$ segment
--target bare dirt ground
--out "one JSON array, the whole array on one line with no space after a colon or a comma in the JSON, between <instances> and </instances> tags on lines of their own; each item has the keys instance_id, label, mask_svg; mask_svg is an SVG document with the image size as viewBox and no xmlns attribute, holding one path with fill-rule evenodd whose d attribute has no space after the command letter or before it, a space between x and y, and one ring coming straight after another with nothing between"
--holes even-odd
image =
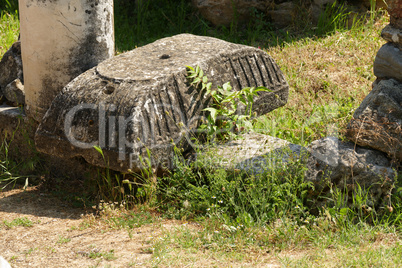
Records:
<instances>
[{"instance_id":1,"label":"bare dirt ground","mask_svg":"<svg viewBox=\"0 0 402 268\"><path fill-rule=\"evenodd\" d=\"M207 252L189 254L183 251L175 252L174 261L166 263L156 263L157 258L153 256L151 239L162 235L183 225L183 222L170 220L158 220L153 223L134 228L130 234L125 229L111 228L106 228L104 224L94 216L93 211L73 208L57 198L45 193L36 186L27 188L24 192L21 187L7 190L0 191L0 255L10 262L12 267L278 267L272 257L264 256L265 261L259 260L260 265L249 259L240 261L238 260L218 259ZM29 227L21 225L9 226L12 221L18 219L27 219L33 224ZM179 260L183 258L184 264ZM198 228L194 226L189 228Z\"/></svg>"},{"instance_id":2,"label":"bare dirt ground","mask_svg":"<svg viewBox=\"0 0 402 268\"><path fill-rule=\"evenodd\" d=\"M141 266L141 263L148 262L151 258L151 253L146 253L147 239L158 230L153 226L142 227L131 235L130 239L126 230L116 230L104 232L101 227L79 228L91 212L80 209L69 208L59 200L39 192L35 186L24 191L18 188L0 193L0 216L1 222L11 222L15 219L26 217L33 223L32 227L17 226L9 228L2 226L0 230L0 254L11 263L12 267L89 267L93 266L106 267L130 267ZM113 253L115 259L106 256L107 260L101 256L111 252Z\"/></svg>"}]
</instances>

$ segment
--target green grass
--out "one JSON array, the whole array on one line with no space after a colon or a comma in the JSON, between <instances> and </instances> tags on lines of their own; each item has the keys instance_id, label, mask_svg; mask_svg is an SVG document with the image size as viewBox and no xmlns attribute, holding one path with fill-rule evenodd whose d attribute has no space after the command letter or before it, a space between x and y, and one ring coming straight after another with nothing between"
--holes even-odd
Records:
<instances>
[{"instance_id":1,"label":"green grass","mask_svg":"<svg viewBox=\"0 0 402 268\"><path fill-rule=\"evenodd\" d=\"M114 260L118 258L114 256L114 250L111 250L107 252L101 252L103 251L98 252L92 251L88 254L88 257L93 259L102 258L108 261Z\"/></svg>"},{"instance_id":2,"label":"green grass","mask_svg":"<svg viewBox=\"0 0 402 268\"><path fill-rule=\"evenodd\" d=\"M59 237L57 241L58 244L63 244L67 243L71 241L71 238L67 238L59 235Z\"/></svg>"},{"instance_id":3,"label":"green grass","mask_svg":"<svg viewBox=\"0 0 402 268\"><path fill-rule=\"evenodd\" d=\"M353 207L344 207L341 192L334 192L332 198L326 207L319 207L312 211L309 194L313 186L303 181L305 167L297 161L290 165L280 167L257 176L179 162L175 171L162 178L156 178L151 169L135 177L120 177L109 171L100 171L97 185L86 189L97 188L98 200L106 200L97 206L99 215L84 222L80 228L91 228L95 222L103 222L104 230L125 229L131 239L133 230L168 219L180 220L183 224L173 229L162 229L160 236L153 237L143 252L153 254L149 265L166 267L189 264L193 265L240 266L246 263L256 267L274 263L280 265L294 267L394 267L401 263L402 177L400 170L393 194L390 199L393 210L377 209L367 210L363 203L356 201ZM115 11L116 45L119 53L148 43L163 37L185 32L212 36L239 43L261 47L274 58L283 71L290 86L289 101L285 106L257 119L254 123L255 130L304 146L321 137L336 135L343 139L346 126L354 111L369 92L375 78L372 70L375 54L385 41L380 38L380 31L387 24L388 16L381 17L381 12L368 14L368 21L361 17L350 26L350 16L343 6L328 7L326 15L321 18L316 28L312 28L306 19L302 19L298 25L292 25L284 30L276 30L262 13L254 11L254 19L243 25L235 23L229 27L214 27L199 17L186 0L137 1L140 5L132 1L115 0ZM18 17L9 6L1 15L0 30L0 55L18 38ZM1 178L11 178L18 173L7 153L8 147L3 146L0 160ZM91 252L90 258L114 259L114 251L108 252ZM7 227L29 224L27 218L2 223ZM124 202L125 198L131 205L136 202L134 210L128 212ZM69 238L59 237L58 243L67 243ZM357 192L358 197L364 201L364 193ZM80 197L86 200L91 194Z\"/></svg>"},{"instance_id":4,"label":"green grass","mask_svg":"<svg viewBox=\"0 0 402 268\"><path fill-rule=\"evenodd\" d=\"M8 227L6 228L11 228L19 226L27 227L31 227L35 224L32 221L25 217L21 217L23 218L17 218L9 222L5 220L3 222L4 226Z\"/></svg>"},{"instance_id":5,"label":"green grass","mask_svg":"<svg viewBox=\"0 0 402 268\"><path fill-rule=\"evenodd\" d=\"M0 58L4 54L13 43L18 39L19 31L19 23L18 14L16 13L8 13L4 11L0 11Z\"/></svg>"}]
</instances>

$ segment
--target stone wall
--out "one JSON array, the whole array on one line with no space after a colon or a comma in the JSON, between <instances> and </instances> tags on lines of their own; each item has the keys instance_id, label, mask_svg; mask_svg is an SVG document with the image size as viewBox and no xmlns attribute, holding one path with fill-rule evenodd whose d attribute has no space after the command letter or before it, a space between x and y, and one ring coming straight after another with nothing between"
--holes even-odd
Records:
<instances>
[{"instance_id":1,"label":"stone wall","mask_svg":"<svg viewBox=\"0 0 402 268\"><path fill-rule=\"evenodd\" d=\"M192 0L193 6L198 9L202 16L213 24L228 26L233 22L244 22L251 18L254 9L265 14L277 28L283 28L295 24L301 19L309 20L316 25L321 15L337 1L335 0L311 0L305 1L283 0ZM356 0L350 2L348 11L363 12L370 10L371 5L369 0ZM385 3L381 0L376 0L376 8L385 8ZM338 1L341 5L345 3Z\"/></svg>"},{"instance_id":2,"label":"stone wall","mask_svg":"<svg viewBox=\"0 0 402 268\"><path fill-rule=\"evenodd\" d=\"M354 142L362 146L367 146L384 152L396 162L402 163L402 50L402 0L388 0L388 11L390 15L390 24L383 29L381 35L387 42L379 50L375 59L374 66L374 73L378 78L373 84L373 89L355 112L351 121L348 126L347 133L348 137Z\"/></svg>"}]
</instances>

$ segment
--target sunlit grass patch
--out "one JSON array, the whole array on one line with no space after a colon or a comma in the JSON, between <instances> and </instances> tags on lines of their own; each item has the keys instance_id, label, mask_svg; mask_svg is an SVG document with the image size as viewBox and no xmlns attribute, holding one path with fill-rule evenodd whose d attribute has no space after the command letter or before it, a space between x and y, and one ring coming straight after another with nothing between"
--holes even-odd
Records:
<instances>
[{"instance_id":1,"label":"sunlit grass patch","mask_svg":"<svg viewBox=\"0 0 402 268\"><path fill-rule=\"evenodd\" d=\"M20 23L19 25L19 23L18 14L10 14L6 12L2 11L0 13L0 57L4 56L3 55L14 42L18 40Z\"/></svg>"}]
</instances>

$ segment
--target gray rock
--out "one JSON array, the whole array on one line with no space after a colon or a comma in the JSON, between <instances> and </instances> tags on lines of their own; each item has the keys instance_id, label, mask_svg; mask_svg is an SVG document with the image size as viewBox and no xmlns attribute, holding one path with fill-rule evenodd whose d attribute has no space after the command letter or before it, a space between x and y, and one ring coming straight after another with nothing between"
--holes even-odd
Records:
<instances>
[{"instance_id":1,"label":"gray rock","mask_svg":"<svg viewBox=\"0 0 402 268\"><path fill-rule=\"evenodd\" d=\"M276 26L280 28L283 28L292 24L295 17L296 9L296 7L293 2L285 2L278 5L276 5L274 10L271 10L267 11L267 13Z\"/></svg>"},{"instance_id":2,"label":"gray rock","mask_svg":"<svg viewBox=\"0 0 402 268\"><path fill-rule=\"evenodd\" d=\"M268 6L273 4L273 0L266 1L262 0L200 0L192 0L193 6L198 9L204 18L209 21L215 25L222 25L229 26L232 22L245 20L249 17L251 8L256 8L265 11Z\"/></svg>"},{"instance_id":3,"label":"gray rock","mask_svg":"<svg viewBox=\"0 0 402 268\"><path fill-rule=\"evenodd\" d=\"M197 154L197 164L205 166L220 168L224 168L227 170L236 170L245 171L250 174L261 174L275 168L279 165L283 166L293 160L297 162L303 149L300 145L292 144L288 141L267 135L251 132L249 133L240 135L239 139L233 140L219 145L203 148L199 154Z\"/></svg>"},{"instance_id":4,"label":"gray rock","mask_svg":"<svg viewBox=\"0 0 402 268\"><path fill-rule=\"evenodd\" d=\"M313 23L316 24L319 22L321 16L325 16L325 11L328 5L329 6L330 6L334 4L335 0L314 0L311 4L310 8L310 12Z\"/></svg>"},{"instance_id":5,"label":"gray rock","mask_svg":"<svg viewBox=\"0 0 402 268\"><path fill-rule=\"evenodd\" d=\"M396 46L391 43L387 43L381 47L377 54L375 59L373 69L374 67L374 74L379 78L394 78L402 82L402 51Z\"/></svg>"},{"instance_id":6,"label":"gray rock","mask_svg":"<svg viewBox=\"0 0 402 268\"><path fill-rule=\"evenodd\" d=\"M402 29L395 28L391 25L389 24L382 30L381 35L386 41L394 43L399 45L400 48L402 45Z\"/></svg>"},{"instance_id":7,"label":"gray rock","mask_svg":"<svg viewBox=\"0 0 402 268\"><path fill-rule=\"evenodd\" d=\"M19 79L23 84L23 70L21 56L21 46L20 41L15 42L3 56L0 62L0 91L3 91L7 85L16 79Z\"/></svg>"},{"instance_id":8,"label":"gray rock","mask_svg":"<svg viewBox=\"0 0 402 268\"><path fill-rule=\"evenodd\" d=\"M349 123L347 129L347 135L351 141L363 146L367 146L384 152L397 161L402 162L402 84L393 79L388 80L382 80L373 84L373 90L369 93L355 112L352 119Z\"/></svg>"},{"instance_id":9,"label":"gray rock","mask_svg":"<svg viewBox=\"0 0 402 268\"><path fill-rule=\"evenodd\" d=\"M307 149L310 154L307 160L307 168L305 178L306 181L311 181L315 187L314 195L321 197L331 196L330 192L336 188L342 192L347 192L346 196L348 203L352 203L353 196L361 187L363 195L367 194L367 200L366 204L370 206L381 206L385 197L390 194L392 189L395 178L395 172L392 168L391 161L381 152L374 150L361 148L350 142L342 142L333 137L328 137L312 142Z\"/></svg>"},{"instance_id":10,"label":"gray rock","mask_svg":"<svg viewBox=\"0 0 402 268\"><path fill-rule=\"evenodd\" d=\"M20 79L16 79L10 83L5 87L4 92L3 92L5 97L9 102L13 103L18 106L18 105L22 105L25 104L25 95L24 86L21 82Z\"/></svg>"},{"instance_id":11,"label":"gray rock","mask_svg":"<svg viewBox=\"0 0 402 268\"><path fill-rule=\"evenodd\" d=\"M253 108L257 114L264 114L287 103L288 86L283 74L272 58L261 50L246 46L230 43L214 38L183 34L164 39L104 61L96 67L89 70L70 82L55 99L38 128L35 139L38 150L45 153L69 158L77 156L83 156L89 163L125 172L130 168L135 171L145 168L141 163L141 158L148 158L148 149L152 159L152 166L156 168L171 162L174 148L172 142L179 148L185 149L190 147L192 131L197 128L202 111L208 104L210 100L205 98L203 94L189 85L186 76L186 65L201 67L214 87L230 81L235 90L250 86L265 86L274 91L261 93L254 103ZM100 145L108 163L93 149L93 145Z\"/></svg>"}]
</instances>

